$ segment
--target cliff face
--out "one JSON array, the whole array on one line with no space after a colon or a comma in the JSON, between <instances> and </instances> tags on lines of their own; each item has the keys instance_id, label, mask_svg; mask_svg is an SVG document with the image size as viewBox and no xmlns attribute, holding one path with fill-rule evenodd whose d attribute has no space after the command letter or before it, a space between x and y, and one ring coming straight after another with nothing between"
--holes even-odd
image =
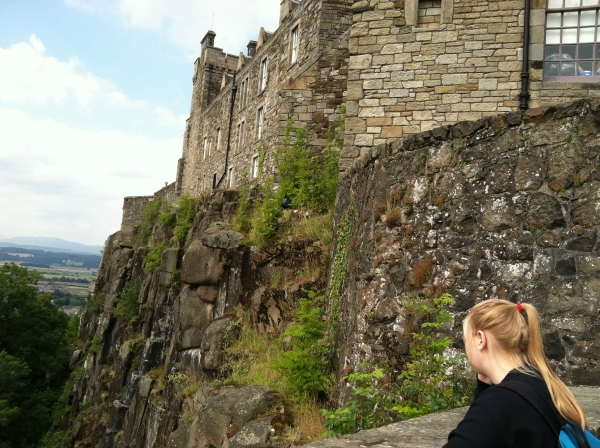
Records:
<instances>
[{"instance_id":1,"label":"cliff face","mask_svg":"<svg viewBox=\"0 0 600 448\"><path fill-rule=\"evenodd\" d=\"M253 326L264 332L280 332L288 321L290 303L296 303L305 290L330 289L328 313L338 324L336 365L338 380L362 361L387 361L399 372L408 360L410 324L403 315L405 302L410 295L435 296L449 291L456 299L453 324L444 329L460 343L460 325L469 308L479 301L494 297L535 304L542 314L547 352L554 366L568 384L600 385L599 291L600 255L600 174L599 103L582 101L565 106L520 112L444 127L376 148L340 178L331 264L324 267L328 249L317 241L307 238L279 240L259 249L244 245L244 236L230 229L237 206L237 192L216 192L210 199L198 200L193 225L184 242L160 251L160 266L148 273L151 251L173 238L173 228L155 223L147 247L132 247L132 235L118 232L108 239L97 279L81 321L79 337L86 345L72 357L75 385L72 413L74 446L131 447L197 446L235 447L278 445L283 428L291 424L289 408L277 391L262 387L211 387L210 381L222 374L224 344L236 335L239 310L246 309ZM306 266L316 266L319 273L299 279ZM190 381L195 383L194 394L189 394Z\"/></svg>"},{"instance_id":2,"label":"cliff face","mask_svg":"<svg viewBox=\"0 0 600 448\"><path fill-rule=\"evenodd\" d=\"M229 228L236 207L237 193L220 191L207 201L197 203L197 213L185 244L162 251L160 266L152 272L147 272L148 251L162 242L172 240L173 230L157 223L152 230L148 247L130 248L130 238L118 232L107 240L99 273L81 321L79 336L85 343L85 348L74 353L72 363L76 380L72 417L74 424L72 436L75 446L138 447L188 446L191 440L205 440L201 445L222 446L223 439L243 447L255 440L264 441L272 438L272 427L281 428L290 422L281 397L272 389L256 387L237 389L231 387L211 388L208 383L221 373L223 340L232 328L236 306L241 305L250 310L253 323L266 332L280 332L284 323L284 304L293 303L301 294L301 288L317 289L324 287L324 278L316 277L275 287L274 276L299 277L299 271L322 256L322 248L311 240L293 240L286 246L275 242L258 251L240 244L245 237ZM196 384L191 399L181 392L191 383ZM133 311L125 313L127 298L135 297ZM189 411L189 405L195 410L184 421L181 414ZM281 407L281 412L269 413Z\"/></svg>"},{"instance_id":3,"label":"cliff face","mask_svg":"<svg viewBox=\"0 0 600 448\"><path fill-rule=\"evenodd\" d=\"M339 338L338 372L355 367L359 362L388 360L400 370L408 353L407 326L402 311L407 295L435 295L449 291L455 298L453 328L447 329L461 346L461 323L470 308L481 300L495 298L532 303L541 312L547 353L559 374L570 384L600 385L599 281L600 261L598 230L600 224L599 103L580 101L561 107L534 109L443 127L372 149L372 153L362 158L340 181L336 208L337 252L347 251L346 287L340 298L342 314ZM348 235L340 244L340 227L345 224Z\"/></svg>"}]
</instances>

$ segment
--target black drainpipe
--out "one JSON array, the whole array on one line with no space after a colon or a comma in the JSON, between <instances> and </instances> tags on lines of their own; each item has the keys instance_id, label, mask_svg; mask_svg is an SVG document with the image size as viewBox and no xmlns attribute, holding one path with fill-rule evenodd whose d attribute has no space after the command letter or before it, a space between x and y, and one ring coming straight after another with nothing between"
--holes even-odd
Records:
<instances>
[{"instance_id":1,"label":"black drainpipe","mask_svg":"<svg viewBox=\"0 0 600 448\"><path fill-rule=\"evenodd\" d=\"M221 177L214 188L218 187L227 174L228 164L228 157L230 149L231 138L232 124L234 108L235 101L237 90L236 73L233 74L232 89L230 109L230 113L228 129L228 133L226 151L225 164L224 171Z\"/></svg>"},{"instance_id":2,"label":"black drainpipe","mask_svg":"<svg viewBox=\"0 0 600 448\"><path fill-rule=\"evenodd\" d=\"M211 63L209 66L209 75L208 84L207 101L206 105L208 106L210 103L210 98L212 86L212 85L213 65Z\"/></svg>"},{"instance_id":3,"label":"black drainpipe","mask_svg":"<svg viewBox=\"0 0 600 448\"><path fill-rule=\"evenodd\" d=\"M528 104L529 94L528 89L529 71L528 67L529 63L529 45L530 11L530 0L525 0L524 19L524 32L523 55L523 66L521 75L522 85L522 89L519 95L520 99L520 110L528 110Z\"/></svg>"}]
</instances>

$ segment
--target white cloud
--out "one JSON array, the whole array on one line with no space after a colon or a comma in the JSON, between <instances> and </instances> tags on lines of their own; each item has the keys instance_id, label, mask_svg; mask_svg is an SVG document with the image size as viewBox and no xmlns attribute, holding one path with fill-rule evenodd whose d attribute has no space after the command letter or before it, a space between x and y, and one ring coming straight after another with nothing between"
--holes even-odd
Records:
<instances>
[{"instance_id":1,"label":"white cloud","mask_svg":"<svg viewBox=\"0 0 600 448\"><path fill-rule=\"evenodd\" d=\"M124 93L120 91L110 82L85 71L82 64L76 57L66 62L47 55L45 45L33 34L27 42L21 42L5 49L0 47L0 105L23 108L45 106L56 106L61 110L70 110L74 107L86 111L95 110L99 113L108 113L114 117L117 113L124 114L122 119L143 125L170 128L182 133L187 116L182 114L178 115L164 106L152 104L148 101L131 99ZM103 124L101 118L95 122L99 125Z\"/></svg>"},{"instance_id":2,"label":"white cloud","mask_svg":"<svg viewBox=\"0 0 600 448\"><path fill-rule=\"evenodd\" d=\"M217 34L216 46L223 48L227 52L236 54L243 50L250 39L256 40L261 26L265 27L268 31L275 31L278 25L280 0L64 0L68 5L95 13L115 16L126 26L156 31L163 34L184 49L192 59L199 56L200 40L211 27Z\"/></svg>"},{"instance_id":3,"label":"white cloud","mask_svg":"<svg viewBox=\"0 0 600 448\"><path fill-rule=\"evenodd\" d=\"M50 103L61 105L74 101L80 107L91 107L99 102L106 103L128 108L141 108L146 102L132 101L109 82L84 71L83 65L77 58L73 58L67 62L61 61L53 57L45 55L46 48L40 39L33 34L27 42L20 42L7 49L0 47L0 102L11 104L31 104L44 105Z\"/></svg>"},{"instance_id":4,"label":"white cloud","mask_svg":"<svg viewBox=\"0 0 600 448\"><path fill-rule=\"evenodd\" d=\"M0 208L3 218L0 222L0 231L5 235L53 236L89 244L99 244L120 227L122 196L151 194L162 187L165 181L175 181L176 162L181 152L181 138L153 140L143 136L132 136L112 131L87 131L76 129L49 119L32 119L20 110L0 108Z\"/></svg>"}]
</instances>

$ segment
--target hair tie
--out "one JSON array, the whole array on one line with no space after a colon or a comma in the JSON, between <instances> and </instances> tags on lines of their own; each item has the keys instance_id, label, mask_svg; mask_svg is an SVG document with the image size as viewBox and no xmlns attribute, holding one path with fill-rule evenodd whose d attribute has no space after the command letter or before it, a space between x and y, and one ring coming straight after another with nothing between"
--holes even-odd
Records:
<instances>
[{"instance_id":1,"label":"hair tie","mask_svg":"<svg viewBox=\"0 0 600 448\"><path fill-rule=\"evenodd\" d=\"M518 303L516 304L518 309L520 313L523 313L525 311L521 303Z\"/></svg>"}]
</instances>

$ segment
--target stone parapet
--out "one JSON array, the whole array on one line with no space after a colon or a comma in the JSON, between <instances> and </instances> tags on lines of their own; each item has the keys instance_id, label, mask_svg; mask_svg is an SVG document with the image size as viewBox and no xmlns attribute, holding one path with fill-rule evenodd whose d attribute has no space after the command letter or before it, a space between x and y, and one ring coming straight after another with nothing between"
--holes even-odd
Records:
<instances>
[{"instance_id":1,"label":"stone parapet","mask_svg":"<svg viewBox=\"0 0 600 448\"><path fill-rule=\"evenodd\" d=\"M455 428L462 419L468 408L464 407L445 412L436 413L374 429L362 431L356 434L348 435L337 438L332 438L303 445L312 448L347 448L366 447L423 448L438 448L444 445L451 430ZM570 387L571 390L578 400L586 414L590 429L598 435L600 430L600 388L590 387Z\"/></svg>"}]
</instances>

